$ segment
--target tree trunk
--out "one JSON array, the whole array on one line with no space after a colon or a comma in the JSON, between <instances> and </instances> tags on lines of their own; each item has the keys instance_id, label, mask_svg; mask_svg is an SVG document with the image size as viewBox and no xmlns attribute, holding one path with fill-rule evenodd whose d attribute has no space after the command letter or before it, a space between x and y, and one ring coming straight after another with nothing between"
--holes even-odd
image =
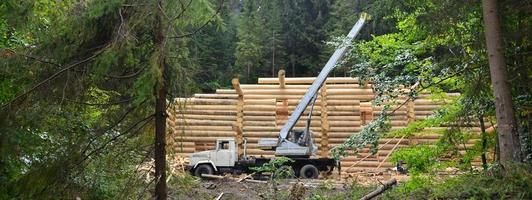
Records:
<instances>
[{"instance_id":1,"label":"tree trunk","mask_svg":"<svg viewBox=\"0 0 532 200\"><path fill-rule=\"evenodd\" d=\"M275 44L276 46L275 41L275 32L276 31L272 30L272 44L273 42L272 47L272 76L270 77L275 77L275 51L276 49Z\"/></svg>"},{"instance_id":2,"label":"tree trunk","mask_svg":"<svg viewBox=\"0 0 532 200\"><path fill-rule=\"evenodd\" d=\"M166 119L167 115L166 110L166 87L164 81L164 72L166 63L164 43L165 36L164 35L164 26L162 9L163 7L161 1L158 0L156 21L154 27L154 43L159 55L158 62L162 76L157 82L154 89L156 98L155 115L155 156L155 184L156 182L155 191L155 199L160 200L165 200L167 197L166 174L166 152L165 148L166 144Z\"/></svg>"},{"instance_id":3,"label":"tree trunk","mask_svg":"<svg viewBox=\"0 0 532 200\"><path fill-rule=\"evenodd\" d=\"M160 200L164 200L167 196L166 175L166 149L165 151L166 142L166 87L162 85L158 92L158 96L156 100L155 133L155 177L157 178L156 183L155 193L156 199Z\"/></svg>"},{"instance_id":4,"label":"tree trunk","mask_svg":"<svg viewBox=\"0 0 532 200\"><path fill-rule=\"evenodd\" d=\"M291 69L292 73L292 77L296 77L295 74L295 55L291 54L293 55L290 55L290 62L292 70Z\"/></svg>"},{"instance_id":5,"label":"tree trunk","mask_svg":"<svg viewBox=\"0 0 532 200\"><path fill-rule=\"evenodd\" d=\"M484 170L487 170L487 161L486 154L487 148L486 150L487 144L487 137L486 128L484 122L484 117L481 115L479 118L480 125L481 131L481 149L482 153L481 155L482 165Z\"/></svg>"},{"instance_id":6,"label":"tree trunk","mask_svg":"<svg viewBox=\"0 0 532 200\"><path fill-rule=\"evenodd\" d=\"M250 80L251 64L251 63L249 60L247 63L247 76L246 74L247 80Z\"/></svg>"},{"instance_id":7,"label":"tree trunk","mask_svg":"<svg viewBox=\"0 0 532 200\"><path fill-rule=\"evenodd\" d=\"M359 199L362 200L367 200L372 199L386 191L388 189L397 184L397 180L394 178L384 183L375 190L366 195Z\"/></svg>"},{"instance_id":8,"label":"tree trunk","mask_svg":"<svg viewBox=\"0 0 532 200\"><path fill-rule=\"evenodd\" d=\"M502 44L501 29L500 22L498 16L497 0L482 0L486 42L487 46L491 78L494 92L497 122L497 128L500 152L500 162L504 164L513 161L517 162L521 161L520 148L519 140L513 108L512 102L511 89L508 82L505 59L504 58L504 49Z\"/></svg>"}]
</instances>

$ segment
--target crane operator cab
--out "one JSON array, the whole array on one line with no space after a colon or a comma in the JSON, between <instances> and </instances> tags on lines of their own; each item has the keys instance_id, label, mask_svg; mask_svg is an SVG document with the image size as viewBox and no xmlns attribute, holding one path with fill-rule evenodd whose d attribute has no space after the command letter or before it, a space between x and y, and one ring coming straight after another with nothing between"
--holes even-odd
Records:
<instances>
[{"instance_id":1,"label":"crane operator cab","mask_svg":"<svg viewBox=\"0 0 532 200\"><path fill-rule=\"evenodd\" d=\"M314 155L317 151L317 147L314 143L312 137L313 133L308 128L303 130L294 130L290 131L286 139L280 139L278 145L275 150L275 154L281 156L285 156L308 157Z\"/></svg>"}]
</instances>

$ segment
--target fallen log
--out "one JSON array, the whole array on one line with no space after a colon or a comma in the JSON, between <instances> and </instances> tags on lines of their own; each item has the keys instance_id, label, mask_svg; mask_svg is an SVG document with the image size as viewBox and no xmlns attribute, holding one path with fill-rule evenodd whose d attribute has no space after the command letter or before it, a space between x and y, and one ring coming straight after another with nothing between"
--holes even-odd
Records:
<instances>
[{"instance_id":1,"label":"fallen log","mask_svg":"<svg viewBox=\"0 0 532 200\"><path fill-rule=\"evenodd\" d=\"M254 172L252 173L247 175L237 181L237 182L241 182L246 179L254 175L256 173Z\"/></svg>"},{"instance_id":2,"label":"fallen log","mask_svg":"<svg viewBox=\"0 0 532 200\"><path fill-rule=\"evenodd\" d=\"M225 192L221 192L215 199L216 200L220 200L224 193Z\"/></svg>"},{"instance_id":3,"label":"fallen log","mask_svg":"<svg viewBox=\"0 0 532 200\"><path fill-rule=\"evenodd\" d=\"M219 179L223 179L226 178L226 177L227 176L223 176L208 174L201 174L202 177L207 178ZM228 178L229 178L231 177L227 177Z\"/></svg>"},{"instance_id":4,"label":"fallen log","mask_svg":"<svg viewBox=\"0 0 532 200\"><path fill-rule=\"evenodd\" d=\"M388 189L392 187L392 186L397 184L397 180L394 178L384 183L375 190L366 195L359 199L362 200L368 200L373 198L381 194Z\"/></svg>"}]
</instances>

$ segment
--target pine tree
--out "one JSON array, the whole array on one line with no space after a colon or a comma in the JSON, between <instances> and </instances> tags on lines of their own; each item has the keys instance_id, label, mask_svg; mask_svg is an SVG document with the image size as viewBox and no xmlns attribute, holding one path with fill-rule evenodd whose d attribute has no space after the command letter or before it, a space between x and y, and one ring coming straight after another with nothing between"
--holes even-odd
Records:
<instances>
[{"instance_id":1,"label":"pine tree","mask_svg":"<svg viewBox=\"0 0 532 200\"><path fill-rule=\"evenodd\" d=\"M254 68L260 67L263 63L258 62L264 57L264 48L261 42L261 34L264 29L257 12L260 7L255 0L248 0L243 2L242 12L239 17L239 24L237 30L238 43L236 43L235 58L235 66L244 76L246 81L253 81L258 74L255 74Z\"/></svg>"},{"instance_id":2,"label":"pine tree","mask_svg":"<svg viewBox=\"0 0 532 200\"><path fill-rule=\"evenodd\" d=\"M123 191L145 192L137 189L143 186L131 187L128 178L136 175L135 167L151 156L153 144L148 143L155 141L156 199L166 199L165 131L166 102L172 99L190 79L186 79L182 72L187 70L190 62L188 47L189 37L196 34L207 25L220 20L214 5L209 0L192 1L188 4L172 1L155 0L139 2L135 1L110 0L106 1L74 2L55 7L48 5L43 7L40 1L24 2L32 5L19 6L16 1L9 1L0 7L22 12L6 12L20 15L19 19L29 19L15 31L29 30L25 36L27 45L14 45L2 51L9 52L9 56L1 61L2 76L11 82L20 85L17 94L2 103L0 132L2 140L2 173L7 172L2 181L2 194L7 198L35 199L77 195L83 198L104 198L98 195L109 195L115 198L128 198L120 195L140 195ZM42 23L32 16L42 15L43 10L49 21ZM15 27L14 20L7 26ZM11 153L14 146L18 153ZM103 194L97 191L108 191ZM153 131L155 125L155 140Z\"/></svg>"},{"instance_id":3,"label":"pine tree","mask_svg":"<svg viewBox=\"0 0 532 200\"><path fill-rule=\"evenodd\" d=\"M491 81L493 86L493 91L495 98L495 103L497 122L498 138L500 153L500 159L501 163L506 164L512 162L521 162L521 151L519 139L519 134L517 131L517 124L515 118L511 92L508 82L506 63L503 52L504 48L502 43L501 26L498 14L497 1L493 0L482 0L483 11L483 15L485 30L486 40L491 77Z\"/></svg>"}]
</instances>

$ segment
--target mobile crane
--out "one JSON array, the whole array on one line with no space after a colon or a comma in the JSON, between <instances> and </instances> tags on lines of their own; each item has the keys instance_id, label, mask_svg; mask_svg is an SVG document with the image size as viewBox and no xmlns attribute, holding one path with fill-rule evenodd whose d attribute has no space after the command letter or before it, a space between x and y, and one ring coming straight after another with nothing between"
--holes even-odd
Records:
<instances>
[{"instance_id":1,"label":"mobile crane","mask_svg":"<svg viewBox=\"0 0 532 200\"><path fill-rule=\"evenodd\" d=\"M313 133L310 129L310 125L314 104L317 98L317 93L326 80L328 75L343 56L347 50L347 45L341 45L330 58L308 90L299 102L292 114L280 131L278 138L267 138L258 140L258 146L275 151L275 158L257 158L246 155L247 140L244 140L244 152L242 156L237 155L238 149L234 138L221 138L216 140L215 149L213 150L192 153L189 158L190 162L187 167L194 175L199 176L203 174L211 174L228 172L233 173L246 173L251 171L250 168L261 166L271 160L281 156L291 158L294 162L287 164L293 171L296 176L303 178L317 178L320 172L326 172L331 173L335 166L339 167L339 161L329 158L313 158L317 150L312 138ZM362 14L347 36L345 43L350 43L353 39L360 31L364 24L370 17L366 14ZM309 105L311 106L304 130L293 130L296 123Z\"/></svg>"}]
</instances>

